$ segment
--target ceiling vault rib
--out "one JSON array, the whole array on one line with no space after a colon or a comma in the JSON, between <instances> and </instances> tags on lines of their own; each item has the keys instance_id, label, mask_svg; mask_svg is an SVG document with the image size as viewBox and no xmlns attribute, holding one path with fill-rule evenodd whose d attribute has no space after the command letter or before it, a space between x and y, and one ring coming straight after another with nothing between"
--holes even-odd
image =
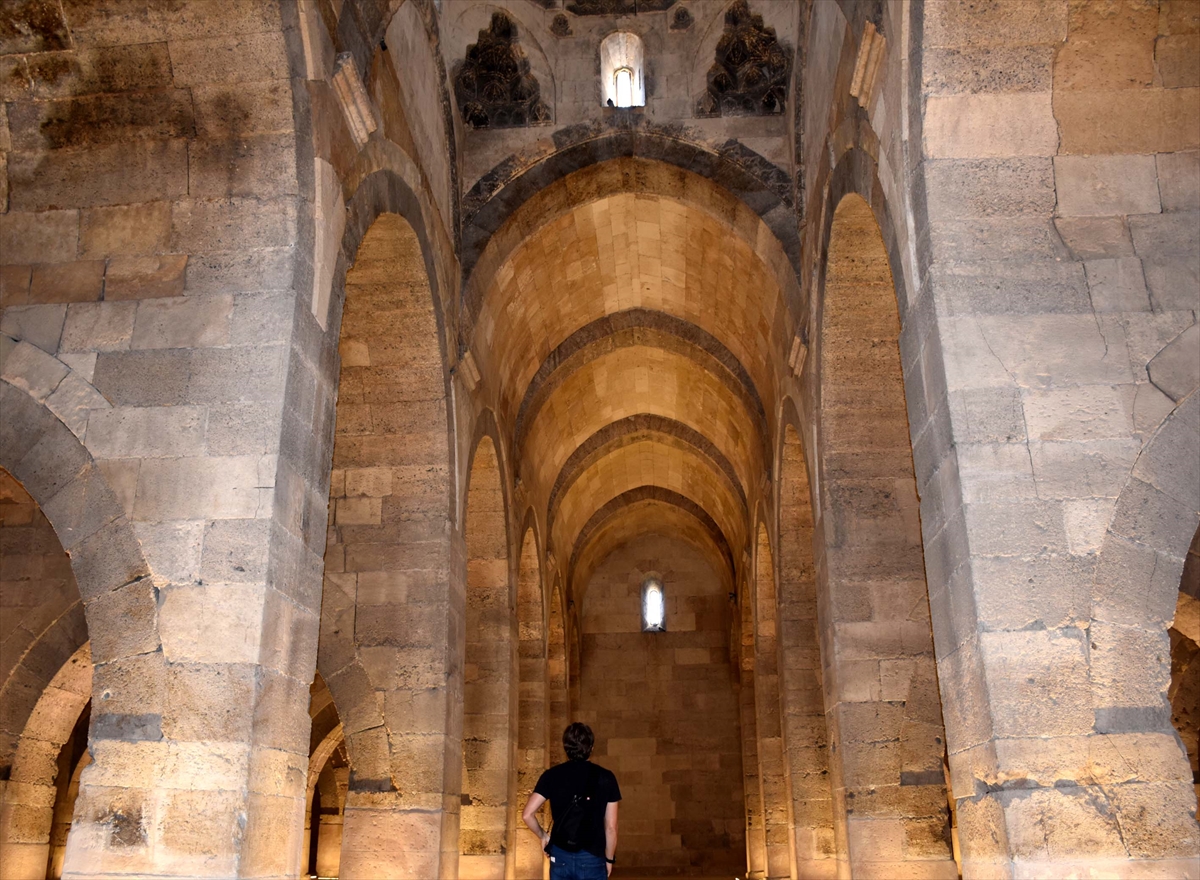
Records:
<instances>
[{"instance_id":1,"label":"ceiling vault rib","mask_svg":"<svg viewBox=\"0 0 1200 880\"><path fill-rule=\"evenodd\" d=\"M744 514L749 508L744 488L731 462L705 435L676 420L654 414L640 413L608 424L592 435L577 448L563 465L551 490L548 503L547 534L551 534L558 506L557 502L593 463L619 448L642 439L664 436L689 446L706 458L727 478L741 505Z\"/></svg>"},{"instance_id":2,"label":"ceiling vault rib","mask_svg":"<svg viewBox=\"0 0 1200 880\"><path fill-rule=\"evenodd\" d=\"M657 486L645 485L627 491L615 497L596 510L580 530L573 545L567 570L570 579L582 551L586 546L591 535L595 532L609 519L617 515L625 508L640 501L653 500L672 505L689 514L701 523L712 538L730 569L734 569L732 552L729 542L720 526L705 509L688 497L672 490Z\"/></svg>"},{"instance_id":3,"label":"ceiling vault rib","mask_svg":"<svg viewBox=\"0 0 1200 880\"><path fill-rule=\"evenodd\" d=\"M696 325L663 312L641 308L634 308L600 318L574 332L547 356L530 382L518 410L514 433L514 460L518 461L527 435L542 405L570 374L597 358L620 348L641 345L663 348L689 357L725 384L745 406L757 428L765 457L767 437L765 407L754 383L744 366L721 341Z\"/></svg>"}]
</instances>

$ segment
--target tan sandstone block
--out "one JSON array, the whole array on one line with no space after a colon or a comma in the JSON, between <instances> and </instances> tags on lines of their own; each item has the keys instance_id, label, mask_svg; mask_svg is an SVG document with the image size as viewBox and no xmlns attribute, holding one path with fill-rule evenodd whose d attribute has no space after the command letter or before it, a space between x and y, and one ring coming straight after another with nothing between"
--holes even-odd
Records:
<instances>
[{"instance_id":1,"label":"tan sandstone block","mask_svg":"<svg viewBox=\"0 0 1200 880\"><path fill-rule=\"evenodd\" d=\"M1053 156L1058 149L1058 135L1049 92L1011 94L952 96L932 96L927 99L924 135L926 153L931 158L962 158L1028 156Z\"/></svg>"},{"instance_id":2,"label":"tan sandstone block","mask_svg":"<svg viewBox=\"0 0 1200 880\"><path fill-rule=\"evenodd\" d=\"M80 214L80 257L99 258L125 254L158 254L166 249L170 231L170 202L157 201L130 205L105 206L86 209Z\"/></svg>"},{"instance_id":3,"label":"tan sandstone block","mask_svg":"<svg viewBox=\"0 0 1200 880\"><path fill-rule=\"evenodd\" d=\"M101 298L105 265L103 261L94 260L68 263L34 265L29 296L29 302L39 303L96 301Z\"/></svg>"},{"instance_id":4,"label":"tan sandstone block","mask_svg":"<svg viewBox=\"0 0 1200 880\"><path fill-rule=\"evenodd\" d=\"M184 293L185 270L188 260L187 255L177 255L116 257L109 260L105 281L104 295L106 300L120 300L165 297L181 297Z\"/></svg>"}]
</instances>

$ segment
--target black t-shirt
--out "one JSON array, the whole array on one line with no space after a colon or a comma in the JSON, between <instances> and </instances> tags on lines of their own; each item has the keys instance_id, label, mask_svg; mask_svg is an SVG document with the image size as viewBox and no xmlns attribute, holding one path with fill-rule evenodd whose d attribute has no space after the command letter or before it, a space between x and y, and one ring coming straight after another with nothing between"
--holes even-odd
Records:
<instances>
[{"instance_id":1,"label":"black t-shirt","mask_svg":"<svg viewBox=\"0 0 1200 880\"><path fill-rule=\"evenodd\" d=\"M615 775L607 769L583 760L571 760L548 769L539 778L534 791L550 802L553 824L551 831L551 844L565 848L554 833L562 817L570 807L576 794L585 795L588 791L590 773L595 772L594 794L585 809L582 850L604 858L605 851L604 815L608 803L620 801L621 795Z\"/></svg>"}]
</instances>

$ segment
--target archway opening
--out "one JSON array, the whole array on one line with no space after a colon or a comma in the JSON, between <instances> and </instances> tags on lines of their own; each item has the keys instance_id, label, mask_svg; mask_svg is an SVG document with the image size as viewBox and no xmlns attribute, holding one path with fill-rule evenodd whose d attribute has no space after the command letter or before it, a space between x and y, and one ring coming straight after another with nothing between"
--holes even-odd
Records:
<instances>
[{"instance_id":1,"label":"archway opening","mask_svg":"<svg viewBox=\"0 0 1200 880\"><path fill-rule=\"evenodd\" d=\"M311 718L310 749L307 784L307 804L301 866L306 875L313 878L337 878L341 871L341 856L346 800L349 787L350 765L343 725L332 695L319 671L310 689L310 714Z\"/></svg>"},{"instance_id":2,"label":"archway opening","mask_svg":"<svg viewBox=\"0 0 1200 880\"><path fill-rule=\"evenodd\" d=\"M900 320L886 248L869 204L852 193L839 202L832 220L821 314L819 380L820 503L817 526L820 536L817 562L821 649L830 678L825 683L828 727L835 756L831 766L834 802L853 804L853 811L835 811L839 857L848 858L850 871L903 874L910 861L952 862L943 762L944 732L938 691L920 522L899 346ZM899 849L887 842L904 841Z\"/></svg>"},{"instance_id":3,"label":"archway opening","mask_svg":"<svg viewBox=\"0 0 1200 880\"><path fill-rule=\"evenodd\" d=\"M794 424L785 425L781 452L779 490L779 619L777 633L781 663L780 689L792 800L794 844L798 866L816 875L832 873L828 865L836 857L826 721L817 604L817 585L813 546L814 525L805 452Z\"/></svg>"},{"instance_id":4,"label":"archway opening","mask_svg":"<svg viewBox=\"0 0 1200 880\"><path fill-rule=\"evenodd\" d=\"M1186 751L1198 802L1200 802L1200 529L1198 529L1190 545L1184 565L1174 623L1169 632L1171 651L1171 676L1168 694L1172 715L1172 722L1182 741Z\"/></svg>"},{"instance_id":5,"label":"archway opening","mask_svg":"<svg viewBox=\"0 0 1200 880\"><path fill-rule=\"evenodd\" d=\"M564 759L561 742L562 735L570 721L570 712L568 680L569 676L566 644L565 613L563 605L562 592L556 579L550 593L547 634L548 725L546 738L549 764L555 764Z\"/></svg>"},{"instance_id":6,"label":"archway opening","mask_svg":"<svg viewBox=\"0 0 1200 880\"><path fill-rule=\"evenodd\" d=\"M464 525L467 551L466 626L463 707L463 775L459 848L459 876L467 878L504 878L507 854L512 848L509 796L515 737L512 729L515 649L513 634L514 616L509 584L507 517L498 458L491 437L484 437L477 446L470 476Z\"/></svg>"},{"instance_id":7,"label":"archway opening","mask_svg":"<svg viewBox=\"0 0 1200 880\"><path fill-rule=\"evenodd\" d=\"M780 662L778 638L778 609L774 562L769 535L765 524L759 522L754 559L755 563L752 604L754 681L758 744L759 775L764 807L763 819L767 878L786 878L795 876L796 871L792 824L792 808L788 765L783 736L781 700Z\"/></svg>"},{"instance_id":8,"label":"archway opening","mask_svg":"<svg viewBox=\"0 0 1200 880\"><path fill-rule=\"evenodd\" d=\"M591 725L596 735L595 760L615 773L622 790L620 859L635 873L736 876L744 869L744 828L738 711L730 653L732 575L702 537L677 533L666 519L659 519L664 531L656 533L652 525L610 545L579 590L581 640L577 718ZM648 579L662 584L665 618L662 629L643 629L643 597Z\"/></svg>"},{"instance_id":9,"label":"archway opening","mask_svg":"<svg viewBox=\"0 0 1200 880\"><path fill-rule=\"evenodd\" d=\"M68 555L39 505L7 470L0 468L0 860L5 878L36 880L60 877L82 768L88 763L87 742L92 681L92 666L83 606Z\"/></svg>"},{"instance_id":10,"label":"archway opening","mask_svg":"<svg viewBox=\"0 0 1200 880\"><path fill-rule=\"evenodd\" d=\"M343 822L340 872L348 876L387 876L401 862L414 873L436 876L444 859L435 838L412 833L413 827L431 824L444 808L445 774L428 768L446 766L447 735L459 707L444 687L452 663L444 648L458 620L451 588L451 528L453 503L446 385L435 296L417 231L399 214L381 213L367 228L346 274L339 335L340 360L322 604L318 667L341 712L350 769Z\"/></svg>"},{"instance_id":11,"label":"archway opening","mask_svg":"<svg viewBox=\"0 0 1200 880\"><path fill-rule=\"evenodd\" d=\"M537 545L533 529L529 527L524 536L518 570L517 599L519 687L518 694L516 793L512 803L515 834L515 869L517 880L541 880L544 860L542 850L533 836L522 832L520 814L540 775L548 766L547 734L549 674L547 656L546 621Z\"/></svg>"}]
</instances>

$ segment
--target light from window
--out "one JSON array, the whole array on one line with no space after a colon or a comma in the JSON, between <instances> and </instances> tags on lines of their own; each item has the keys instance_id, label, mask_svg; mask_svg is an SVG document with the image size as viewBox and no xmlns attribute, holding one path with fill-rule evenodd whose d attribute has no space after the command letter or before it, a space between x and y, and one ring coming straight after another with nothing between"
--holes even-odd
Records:
<instances>
[{"instance_id":1,"label":"light from window","mask_svg":"<svg viewBox=\"0 0 1200 880\"><path fill-rule=\"evenodd\" d=\"M601 69L601 102L603 106L620 108L643 107L646 102L646 94L643 45L638 35L627 32L615 32L608 35L601 43L600 51Z\"/></svg>"},{"instance_id":2,"label":"light from window","mask_svg":"<svg viewBox=\"0 0 1200 880\"><path fill-rule=\"evenodd\" d=\"M648 578L643 585L642 605L643 631L662 631L665 627L665 599L661 582L654 578Z\"/></svg>"},{"instance_id":3,"label":"light from window","mask_svg":"<svg viewBox=\"0 0 1200 880\"><path fill-rule=\"evenodd\" d=\"M615 76L615 90L616 96L615 103L617 107L626 108L632 106L633 98L633 73L630 68L624 67L617 70Z\"/></svg>"}]
</instances>

